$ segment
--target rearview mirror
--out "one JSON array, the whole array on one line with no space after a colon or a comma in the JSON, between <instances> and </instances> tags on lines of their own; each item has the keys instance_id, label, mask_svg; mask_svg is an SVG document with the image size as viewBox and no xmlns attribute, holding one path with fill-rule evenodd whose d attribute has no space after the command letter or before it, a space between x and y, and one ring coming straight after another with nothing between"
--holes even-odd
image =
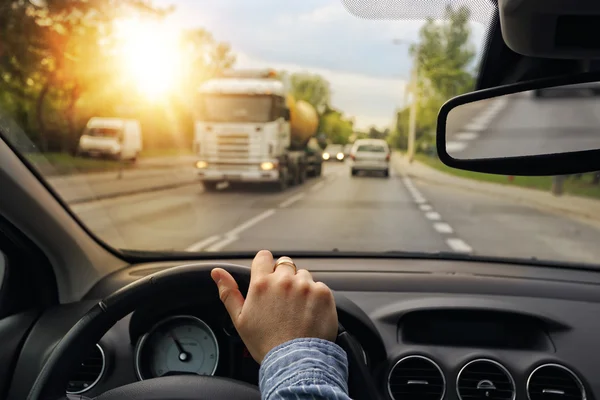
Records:
<instances>
[{"instance_id":1,"label":"rearview mirror","mask_svg":"<svg viewBox=\"0 0 600 400\"><path fill-rule=\"evenodd\" d=\"M588 172L600 170L600 81L600 73L588 73L575 76L520 83L471 93L454 98L445 103L440 110L437 129L437 149L440 160L450 167L480 172L511 175L557 175Z\"/></svg>"}]
</instances>

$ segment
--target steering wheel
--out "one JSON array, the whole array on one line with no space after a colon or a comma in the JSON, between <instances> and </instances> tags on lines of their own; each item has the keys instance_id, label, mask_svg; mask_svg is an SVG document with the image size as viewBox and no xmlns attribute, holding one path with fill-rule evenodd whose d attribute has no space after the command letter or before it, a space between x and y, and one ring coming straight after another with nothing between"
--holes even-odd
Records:
<instances>
[{"instance_id":1,"label":"steering wheel","mask_svg":"<svg viewBox=\"0 0 600 400\"><path fill-rule=\"evenodd\" d=\"M217 297L217 291L210 277L210 271L216 267L227 269L240 284L250 281L250 268L233 264L213 263L197 263L170 268L144 277L120 289L101 301L88 311L67 333L56 346L46 361L29 392L27 400L52 400L67 399L65 392L70 373L81 363L81 355L101 339L110 328L121 319L149 300L163 297L185 290L197 290L210 282ZM260 399L259 387L243 382L223 377L182 375L161 377L137 382L112 389L93 399L96 400L195 400L222 399L249 400ZM353 340L340 325L337 342L347 352L349 363L349 390L354 399L372 399L377 396L374 384L362 357Z\"/></svg>"}]
</instances>

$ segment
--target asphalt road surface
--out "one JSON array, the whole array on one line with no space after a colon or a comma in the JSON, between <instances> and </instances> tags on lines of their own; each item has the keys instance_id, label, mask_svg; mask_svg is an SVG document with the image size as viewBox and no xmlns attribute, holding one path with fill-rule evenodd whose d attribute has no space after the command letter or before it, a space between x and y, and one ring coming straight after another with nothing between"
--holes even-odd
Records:
<instances>
[{"instance_id":1,"label":"asphalt road surface","mask_svg":"<svg viewBox=\"0 0 600 400\"><path fill-rule=\"evenodd\" d=\"M323 177L311 180L307 184L279 193L248 187L225 187L216 192L204 192L200 184L74 205L73 209L100 238L116 247L143 250L232 251L256 251L263 248L283 251L290 250L391 251L460 252L476 254L600 263L600 230L569 218L547 213L500 198L442 185L433 185L404 177L401 171L393 171L391 177L371 176L350 177L349 165L333 162L326 165Z\"/></svg>"},{"instance_id":2,"label":"asphalt road surface","mask_svg":"<svg viewBox=\"0 0 600 400\"><path fill-rule=\"evenodd\" d=\"M541 98L536 98L528 92L460 106L449 114L448 153L455 158L465 159L524 156L596 149L600 149L600 97L586 96L577 96L577 92L561 92Z\"/></svg>"}]
</instances>

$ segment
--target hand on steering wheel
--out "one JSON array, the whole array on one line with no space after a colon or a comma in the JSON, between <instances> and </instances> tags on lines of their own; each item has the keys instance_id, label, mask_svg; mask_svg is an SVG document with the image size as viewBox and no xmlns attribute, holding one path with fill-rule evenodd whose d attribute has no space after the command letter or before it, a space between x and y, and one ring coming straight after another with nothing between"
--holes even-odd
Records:
<instances>
[{"instance_id":1,"label":"hand on steering wheel","mask_svg":"<svg viewBox=\"0 0 600 400\"><path fill-rule=\"evenodd\" d=\"M247 280L249 273L247 267L232 264L196 263L165 269L140 279L122 288L99 302L84 315L64 336L49 356L32 385L27 396L27 400L52 400L65 399L65 388L73 370L81 364L81 355L92 346L118 321L141 306L156 299L184 291L210 290L206 285L210 275L217 282L219 293L237 329L252 355L257 361L261 361L270 349L289 340L300 337L316 337L329 340L336 340L348 354L350 377L349 387L354 399L374 399L376 392L371 377L362 362L362 357L353 346L349 336L337 322L337 313L332 293L325 284L313 281L309 271L297 270L290 258L282 258L274 265L271 253L267 251L260 251L252 263L249 291L245 300L235 281ZM187 399L191 400L218 399L254 400L260 398L260 392L256 386L224 377L182 375L156 378L132 383L111 389L95 398L99 400L141 399L152 400Z\"/></svg>"},{"instance_id":2,"label":"hand on steering wheel","mask_svg":"<svg viewBox=\"0 0 600 400\"><path fill-rule=\"evenodd\" d=\"M215 268L210 274L218 286L220 298L224 304L238 333L255 360L260 364L268 352L279 345L297 338L319 338L335 342L338 330L337 312L331 290L323 283L314 281L310 272L304 269L297 270L295 265L289 257L281 257L275 264L271 252L262 249L255 257L252 264L250 283L246 299L242 295L234 278L225 269Z\"/></svg>"}]
</instances>

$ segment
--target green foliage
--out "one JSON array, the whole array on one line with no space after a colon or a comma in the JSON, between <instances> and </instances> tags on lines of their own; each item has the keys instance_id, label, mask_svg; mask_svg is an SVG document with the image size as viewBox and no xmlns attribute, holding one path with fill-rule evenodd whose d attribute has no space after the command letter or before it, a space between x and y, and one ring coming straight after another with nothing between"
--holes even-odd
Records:
<instances>
[{"instance_id":1,"label":"green foliage","mask_svg":"<svg viewBox=\"0 0 600 400\"><path fill-rule=\"evenodd\" d=\"M420 31L420 43L411 47L411 55L417 59L418 84L425 97L438 97L442 101L472 89L474 81L470 68L475 56L475 51L469 40L471 32L468 24L470 13L466 5L455 9L449 4L445 11L445 15L442 21L437 21L433 19L428 19Z\"/></svg>"},{"instance_id":2,"label":"green foliage","mask_svg":"<svg viewBox=\"0 0 600 400\"><path fill-rule=\"evenodd\" d=\"M321 114L329 107L331 94L329 82L319 75L306 73L298 73L288 74L284 72L279 75L288 83L290 92L296 100L302 100L307 102L310 104Z\"/></svg>"},{"instance_id":3,"label":"green foliage","mask_svg":"<svg viewBox=\"0 0 600 400\"><path fill-rule=\"evenodd\" d=\"M553 176L515 176L511 181L508 176L495 174L487 174L448 167L441 162L438 157L432 157L422 154L416 154L416 160L440 171L448 174L479 181L497 183L540 190L548 192L551 190L553 182ZM600 187L597 181L599 177L597 173L590 173L586 174L567 176L564 185L564 193L573 195L600 199Z\"/></svg>"},{"instance_id":4,"label":"green foliage","mask_svg":"<svg viewBox=\"0 0 600 400\"><path fill-rule=\"evenodd\" d=\"M325 134L329 143L340 144L347 144L353 133L353 122L351 119L345 118L341 112L333 109L329 109L321 116L320 127L320 132Z\"/></svg>"},{"instance_id":5,"label":"green foliage","mask_svg":"<svg viewBox=\"0 0 600 400\"><path fill-rule=\"evenodd\" d=\"M170 10L156 8L147 0L54 0L36 1L8 0L0 2L0 108L20 125L42 150L67 151L72 150L82 129L89 118L95 116L141 118L144 131L144 140L150 144L163 142L155 137L168 138L172 141L183 141L181 131L191 137L190 96L199 83L223 69L230 67L236 61L227 44L218 42L207 32L201 29L185 32L182 38L185 65L192 67L181 75L181 85L177 93L158 104L149 102L137 93L131 82L127 81L119 69L121 60L117 58L118 39L114 31L115 19L128 17L161 18Z\"/></svg>"},{"instance_id":6,"label":"green foliage","mask_svg":"<svg viewBox=\"0 0 600 400\"><path fill-rule=\"evenodd\" d=\"M473 61L475 57L475 51L470 40L471 31L468 24L470 14L468 8L464 6L455 9L448 4L443 20L428 19L421 29L418 43L412 46L410 52L416 62L417 74L417 80L415 89L418 99L418 104L416 136L416 150L422 150L433 146L435 139L435 132L438 110L446 100L457 95L471 91L474 85ZM407 107L397 113L396 127L389 141L395 147L402 149L407 149L408 135L409 111Z\"/></svg>"}]
</instances>

